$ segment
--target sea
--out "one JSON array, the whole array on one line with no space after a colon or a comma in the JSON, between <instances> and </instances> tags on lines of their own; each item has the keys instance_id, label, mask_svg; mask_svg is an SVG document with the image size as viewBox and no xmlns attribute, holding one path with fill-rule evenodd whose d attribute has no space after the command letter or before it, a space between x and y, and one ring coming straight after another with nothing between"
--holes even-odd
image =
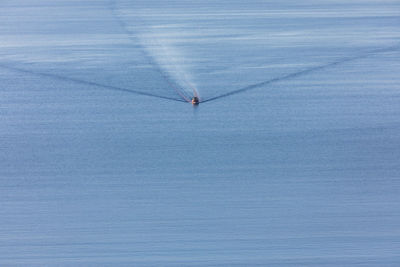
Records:
<instances>
[{"instance_id":1,"label":"sea","mask_svg":"<svg viewBox=\"0 0 400 267\"><path fill-rule=\"evenodd\" d=\"M281 1L263 0L169 0L0 0L0 266L354 266L400 266L400 2L396 0L285 0ZM187 103L195 94L201 98L198 106Z\"/></svg>"}]
</instances>

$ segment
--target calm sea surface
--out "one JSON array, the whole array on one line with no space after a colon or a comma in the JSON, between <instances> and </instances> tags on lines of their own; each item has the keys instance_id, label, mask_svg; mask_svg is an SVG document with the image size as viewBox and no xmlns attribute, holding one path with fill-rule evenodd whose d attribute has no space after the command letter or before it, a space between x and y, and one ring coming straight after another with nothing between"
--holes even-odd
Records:
<instances>
[{"instance_id":1,"label":"calm sea surface","mask_svg":"<svg viewBox=\"0 0 400 267\"><path fill-rule=\"evenodd\" d=\"M279 1L155 1L1 0L0 5L0 266L400 266L400 2L392 0ZM196 108L185 102L173 87L189 97L194 86L204 102Z\"/></svg>"}]
</instances>

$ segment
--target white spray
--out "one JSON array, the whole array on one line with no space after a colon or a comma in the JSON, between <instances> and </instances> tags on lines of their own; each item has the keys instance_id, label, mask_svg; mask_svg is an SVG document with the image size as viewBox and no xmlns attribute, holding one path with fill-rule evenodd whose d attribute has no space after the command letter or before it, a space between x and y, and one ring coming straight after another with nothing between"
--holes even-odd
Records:
<instances>
[{"instance_id":1,"label":"white spray","mask_svg":"<svg viewBox=\"0 0 400 267\"><path fill-rule=\"evenodd\" d=\"M142 46L154 62L167 77L166 78L171 80L170 82L178 84L178 88L174 88L185 100L189 101L192 96L198 96L193 78L189 69L189 63L183 50L178 48L176 39L172 37L177 37L177 32L168 32L168 27L157 28L153 27L145 33L140 33L138 36Z\"/></svg>"}]
</instances>

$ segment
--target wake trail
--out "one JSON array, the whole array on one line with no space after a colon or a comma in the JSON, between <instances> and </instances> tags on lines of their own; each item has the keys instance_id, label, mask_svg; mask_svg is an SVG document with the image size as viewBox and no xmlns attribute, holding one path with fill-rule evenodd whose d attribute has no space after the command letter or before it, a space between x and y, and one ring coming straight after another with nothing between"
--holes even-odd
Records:
<instances>
[{"instance_id":1,"label":"wake trail","mask_svg":"<svg viewBox=\"0 0 400 267\"><path fill-rule=\"evenodd\" d=\"M311 73L317 71L323 70L331 67L345 63L356 60L369 57L377 54L387 52L396 51L400 49L400 44L395 46L388 47L386 48L382 48L370 51L364 54L351 57L347 57L333 62L318 66L312 67L307 69L292 73L288 74L265 81L257 83L222 94L211 98L205 99L201 101L203 103L212 101L230 96L248 91L254 89L267 85L277 82L286 80Z\"/></svg>"},{"instance_id":2,"label":"wake trail","mask_svg":"<svg viewBox=\"0 0 400 267\"><path fill-rule=\"evenodd\" d=\"M74 82L74 83L86 85L94 87L97 87L110 90L117 91L132 93L138 95L153 97L163 99L180 102L185 102L183 100L150 93L143 92L125 88L102 84L95 82L87 81L75 78L68 77L55 74L46 73L29 70L9 65L4 64L0 64L0 68L1 68L27 74L44 77L55 79L62 81Z\"/></svg>"},{"instance_id":3,"label":"wake trail","mask_svg":"<svg viewBox=\"0 0 400 267\"><path fill-rule=\"evenodd\" d=\"M112 0L109 2L111 9L112 15L117 23L130 40L137 45L143 55L148 63L149 64L154 67L154 68L175 92L186 102L191 102L191 97L175 83L173 81L170 77L166 71L164 71L162 67L146 49L139 39L136 37L135 33L131 31L126 23L120 16L118 13L117 3L116 0Z\"/></svg>"}]
</instances>

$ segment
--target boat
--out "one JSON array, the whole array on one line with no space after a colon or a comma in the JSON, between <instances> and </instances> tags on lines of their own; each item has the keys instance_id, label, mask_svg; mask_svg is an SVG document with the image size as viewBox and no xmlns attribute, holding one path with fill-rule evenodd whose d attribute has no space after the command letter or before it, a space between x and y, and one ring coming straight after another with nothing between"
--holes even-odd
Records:
<instances>
[{"instance_id":1,"label":"boat","mask_svg":"<svg viewBox=\"0 0 400 267\"><path fill-rule=\"evenodd\" d=\"M200 102L198 97L194 96L191 100L192 105L198 105L199 103Z\"/></svg>"}]
</instances>

